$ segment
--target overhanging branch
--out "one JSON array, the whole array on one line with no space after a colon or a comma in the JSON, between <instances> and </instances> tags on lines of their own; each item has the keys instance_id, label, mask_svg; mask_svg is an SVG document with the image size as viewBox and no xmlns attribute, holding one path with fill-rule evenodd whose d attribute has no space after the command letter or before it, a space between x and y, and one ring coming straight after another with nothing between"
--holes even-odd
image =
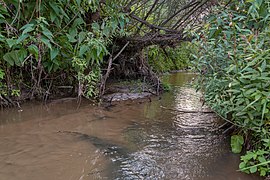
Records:
<instances>
[{"instance_id":1,"label":"overhanging branch","mask_svg":"<svg viewBox=\"0 0 270 180\"><path fill-rule=\"evenodd\" d=\"M160 26L154 25L144 20L133 14L130 14L130 17L142 23L147 26L151 29L162 30L166 32L173 33L179 33L179 31L174 30L170 29Z\"/></svg>"}]
</instances>

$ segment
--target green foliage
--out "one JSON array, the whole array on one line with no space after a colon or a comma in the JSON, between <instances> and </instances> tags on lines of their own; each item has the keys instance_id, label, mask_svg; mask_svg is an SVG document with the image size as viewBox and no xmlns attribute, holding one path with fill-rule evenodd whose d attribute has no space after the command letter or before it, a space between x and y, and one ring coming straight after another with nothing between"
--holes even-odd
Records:
<instances>
[{"instance_id":1,"label":"green foliage","mask_svg":"<svg viewBox=\"0 0 270 180\"><path fill-rule=\"evenodd\" d=\"M266 157L269 156L270 152L270 150L266 151L267 150L258 150L254 151L247 151L246 155L240 157L242 162L239 165L240 170L249 174L250 173L260 172L261 177L262 176L266 176L269 172L270 164L270 160L266 160Z\"/></svg>"},{"instance_id":2,"label":"green foliage","mask_svg":"<svg viewBox=\"0 0 270 180\"><path fill-rule=\"evenodd\" d=\"M244 140L243 136L238 135L235 135L231 136L231 144L232 152L235 153L240 153L242 150L242 146L244 142Z\"/></svg>"},{"instance_id":3,"label":"green foliage","mask_svg":"<svg viewBox=\"0 0 270 180\"><path fill-rule=\"evenodd\" d=\"M208 23L202 33L197 35L199 41L197 41L200 48L195 64L201 75L199 87L204 91L206 102L216 111L225 118L230 118L233 124L239 127L239 135L232 136L231 143L233 152L237 153L241 152L242 145L249 143L251 148L241 159L240 169L246 172L253 173L258 171L263 176L270 174L269 161L269 146L265 146L265 142L269 142L270 136L269 130L270 128L270 66L270 31L269 27L270 23L269 15L270 11L269 1L253 0L248 0L244 2L235 1L224 9L220 5L209 18ZM242 136L250 138L245 139L246 143L243 142Z\"/></svg>"},{"instance_id":4,"label":"green foliage","mask_svg":"<svg viewBox=\"0 0 270 180\"><path fill-rule=\"evenodd\" d=\"M4 87L8 83L8 89L18 85L19 79L31 79L31 82L25 82L27 86L33 87L32 90L41 89L47 83L45 79L56 79L53 77L65 74L77 77L77 83L84 89L80 95L84 95L89 98L94 95L95 84L99 81L100 75L100 67L103 62L104 57L108 54L107 48L110 44L113 37L117 35L119 36L124 35L124 26L128 20L124 14L119 11L121 10L117 5L117 1L111 1L101 5L99 0L92 0L90 1L82 0L71 1L65 0L50 1L14 1L0 2L0 68L1 86ZM2 69L7 69L15 72L13 76L9 74L3 75ZM91 17L98 14L100 18L93 18Z\"/></svg>"},{"instance_id":5,"label":"green foliage","mask_svg":"<svg viewBox=\"0 0 270 180\"><path fill-rule=\"evenodd\" d=\"M189 67L190 63L191 53L194 53L194 48L192 48L192 44L191 44L187 42L183 42L182 44L178 46L173 48L172 47L168 47L150 46L146 51L149 63L155 72L167 72L173 70L177 70L186 69Z\"/></svg>"},{"instance_id":6,"label":"green foliage","mask_svg":"<svg viewBox=\"0 0 270 180\"><path fill-rule=\"evenodd\" d=\"M162 81L162 86L164 91L171 91L172 89L172 88L171 84L168 83L164 81Z\"/></svg>"},{"instance_id":7,"label":"green foliage","mask_svg":"<svg viewBox=\"0 0 270 180\"><path fill-rule=\"evenodd\" d=\"M7 89L6 85L2 83L0 83L0 95L6 95ZM0 68L0 81L3 81L5 75L5 71L4 73L3 69Z\"/></svg>"}]
</instances>

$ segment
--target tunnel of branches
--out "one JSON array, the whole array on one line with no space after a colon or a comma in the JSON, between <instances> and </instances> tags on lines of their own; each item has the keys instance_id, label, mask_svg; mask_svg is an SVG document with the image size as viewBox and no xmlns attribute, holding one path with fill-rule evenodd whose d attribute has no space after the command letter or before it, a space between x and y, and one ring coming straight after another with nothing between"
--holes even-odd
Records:
<instances>
[{"instance_id":1,"label":"tunnel of branches","mask_svg":"<svg viewBox=\"0 0 270 180\"><path fill-rule=\"evenodd\" d=\"M128 14L130 21L127 27L128 31L131 32L129 36L123 37L116 37L110 51L114 52L110 60L103 67L107 69L104 72L103 80L108 78L135 79L142 78L155 85L159 84L158 76L150 69L147 59L147 54L143 51L147 46L156 45L162 48L170 47L174 47L185 41L191 41L193 37L190 36L189 30L198 30L203 23L204 19L210 11L213 6L218 2L214 0L194 0L196 1L184 0L179 1L177 0L139 0L135 1L127 0L123 2L123 11Z\"/></svg>"},{"instance_id":2,"label":"tunnel of branches","mask_svg":"<svg viewBox=\"0 0 270 180\"><path fill-rule=\"evenodd\" d=\"M154 86L159 86L159 78L149 65L147 54L145 50L148 46L155 45L164 49L167 47L174 47L185 41L191 41L193 37L187 32L198 30L202 25L206 16L217 2L216 0L125 0L118 1L100 0L90 1L98 4L94 4L95 10L90 8L82 13L76 11L72 5L76 4L80 4L84 2L79 0L73 1L62 0L54 1L7 1L0 0L1 9L0 24L0 41L4 42L1 54L4 60L1 61L0 76L2 71L6 74L2 79L3 87L5 87L5 92L0 95L0 99L6 104L13 103L9 97L15 89L19 89L23 92L27 92L26 97L31 99L38 96L46 100L58 87L72 87L73 91L68 94L81 96L85 87L87 86L87 82L80 82L77 70L72 69L72 56L67 54L73 51L76 46L70 42L70 52L60 52L64 55L57 61L62 63L61 68L54 72L51 72L45 69L46 63L54 63L54 59L59 53L59 48L66 46L65 43L58 45L53 38L61 38L61 32L64 36L69 32L65 30L75 23L81 23L76 21L79 16L84 18L84 22L87 32L92 32L93 23L102 23L104 19L111 18L109 13L104 11L105 7L109 6L117 12L111 12L116 14L122 13L129 20L124 26L125 35L111 35L111 43L106 48L108 51L107 55L102 58L101 68L101 76L95 86L99 86L99 94L103 96L108 79L143 79ZM57 27L58 23L54 20L65 16L69 16L66 24ZM89 74L94 68L91 65L83 70L82 74ZM63 57L67 57L71 60L65 65L62 61ZM52 25L46 22L42 16L42 14L51 20ZM43 24L43 26L30 24L34 21ZM65 36L70 40L72 37ZM17 57L17 55L21 56L24 58ZM63 8L60 12L59 8ZM63 10L67 10L66 14ZM27 53L24 49L28 49Z\"/></svg>"}]
</instances>

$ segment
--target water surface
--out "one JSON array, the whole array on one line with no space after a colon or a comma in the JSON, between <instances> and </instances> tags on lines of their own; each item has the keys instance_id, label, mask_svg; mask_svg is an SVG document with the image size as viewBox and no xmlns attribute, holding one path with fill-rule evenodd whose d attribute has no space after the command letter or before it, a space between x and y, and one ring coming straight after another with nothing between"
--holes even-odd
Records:
<instances>
[{"instance_id":1,"label":"water surface","mask_svg":"<svg viewBox=\"0 0 270 180\"><path fill-rule=\"evenodd\" d=\"M207 108L202 106L200 99L201 95L191 88L183 85L192 80L194 74L182 73L176 73L165 77L173 86L172 91L164 94L159 98L152 98L152 102L126 102L107 108L83 102L77 110L77 101L67 101L42 105L36 103L24 104L22 110L14 109L5 109L0 114L0 180L45 180L49 179L60 180L107 179L148 179L213 180L253 180L260 179L259 177L248 175L238 172L239 156L231 153L229 146L228 138L224 137L221 132L214 131L221 123L214 114L204 113L183 113L179 111L203 111Z\"/></svg>"}]
</instances>

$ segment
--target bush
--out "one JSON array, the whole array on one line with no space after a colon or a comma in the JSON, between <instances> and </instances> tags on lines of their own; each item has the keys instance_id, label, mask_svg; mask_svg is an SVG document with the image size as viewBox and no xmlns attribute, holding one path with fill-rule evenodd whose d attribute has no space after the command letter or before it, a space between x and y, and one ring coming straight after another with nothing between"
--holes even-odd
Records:
<instances>
[{"instance_id":1,"label":"bush","mask_svg":"<svg viewBox=\"0 0 270 180\"><path fill-rule=\"evenodd\" d=\"M32 90L32 94L44 94L50 87L51 83L59 85L63 78L73 79L69 82L74 83L74 76L78 87L79 95L90 97L95 95L94 88L100 77L100 65L103 61L104 56L108 54L107 48L114 36L123 34L124 30L124 25L127 20L124 15L116 5L118 1L109 1L104 5L100 5L99 0L94 0L90 1L82 0L70 1L66 0L30 1L0 1L0 81L0 95L7 94L15 87L25 86ZM94 19L94 16L99 18Z\"/></svg>"},{"instance_id":2,"label":"bush","mask_svg":"<svg viewBox=\"0 0 270 180\"><path fill-rule=\"evenodd\" d=\"M216 8L209 18L204 30L201 34L197 34L199 47L199 54L196 58L196 66L201 75L199 87L204 91L206 102L219 114L225 118L229 119L237 128L231 139L231 144L234 152L241 153L242 145L246 145L247 149L246 155L241 157L242 162L239 166L240 170L249 173L259 172L262 177L270 174L270 135L269 131L270 127L270 39L270 21L269 16L270 8L267 1L255 0L248 0L244 2L234 1L227 7L222 4Z\"/></svg>"},{"instance_id":3,"label":"bush","mask_svg":"<svg viewBox=\"0 0 270 180\"><path fill-rule=\"evenodd\" d=\"M190 65L190 61L192 50L194 50L194 48L190 47L193 45L192 44L188 42L184 42L179 45L180 46L174 47L166 47L152 46L148 47L145 51L146 55L148 58L148 62L155 72L168 72L174 70L179 70L188 69Z\"/></svg>"}]
</instances>

